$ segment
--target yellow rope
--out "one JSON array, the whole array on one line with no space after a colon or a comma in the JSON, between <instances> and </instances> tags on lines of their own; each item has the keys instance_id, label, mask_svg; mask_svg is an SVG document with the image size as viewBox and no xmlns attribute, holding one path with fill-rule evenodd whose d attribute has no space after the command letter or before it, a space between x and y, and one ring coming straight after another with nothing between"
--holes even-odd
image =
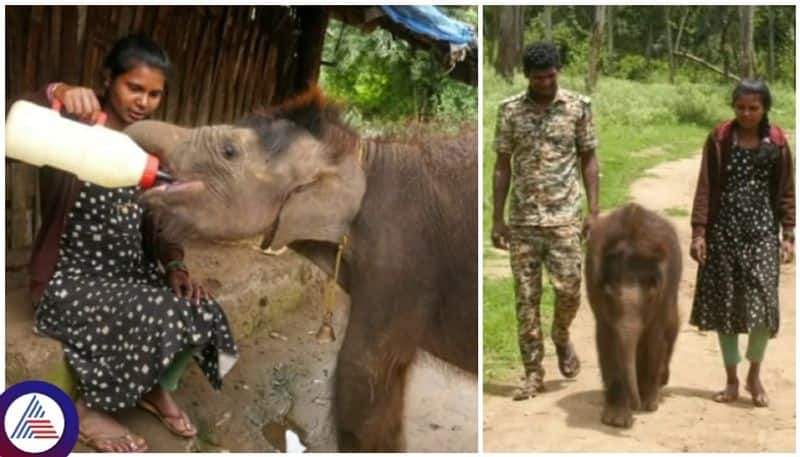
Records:
<instances>
[{"instance_id":1,"label":"yellow rope","mask_svg":"<svg viewBox=\"0 0 800 457\"><path fill-rule=\"evenodd\" d=\"M339 242L333 275L326 284L323 300L325 312L323 319L323 323L330 324L335 303L335 291L339 276L343 252L347 244L347 236L344 235L340 244Z\"/></svg>"},{"instance_id":2,"label":"yellow rope","mask_svg":"<svg viewBox=\"0 0 800 457\"><path fill-rule=\"evenodd\" d=\"M317 334L317 339L323 341L331 341L335 340L332 324L332 317L335 305L335 294L341 266L342 257L348 243L348 238L345 233L338 245L333 275L327 282L325 286L323 298L324 311L322 324ZM357 159L360 166L362 163L364 150L363 143L359 142L357 153Z\"/></svg>"},{"instance_id":3,"label":"yellow rope","mask_svg":"<svg viewBox=\"0 0 800 457\"><path fill-rule=\"evenodd\" d=\"M359 144L357 152L357 159L360 166L363 162L364 149L363 144L359 139Z\"/></svg>"}]
</instances>

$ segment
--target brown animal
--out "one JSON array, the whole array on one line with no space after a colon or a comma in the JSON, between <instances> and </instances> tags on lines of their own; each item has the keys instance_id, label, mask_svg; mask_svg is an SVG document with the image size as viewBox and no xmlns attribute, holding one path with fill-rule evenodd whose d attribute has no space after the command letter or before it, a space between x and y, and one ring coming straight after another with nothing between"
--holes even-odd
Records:
<instances>
[{"instance_id":1,"label":"brown animal","mask_svg":"<svg viewBox=\"0 0 800 457\"><path fill-rule=\"evenodd\" d=\"M363 140L345 125L317 89L313 89L301 97L249 117L236 124L184 129L151 120L135 124L127 132L145 148L162 156L178 181L146 192L142 199L165 218L167 235L191 234L208 239L237 239L267 233L267 244L275 250L288 245L332 273L337 245L345 234L349 238L339 282L352 298L348 328L337 361L334 410L340 450L385 451L402 449L403 404L407 371L419 348L469 372L477 373L477 230L477 137L471 129L452 138L417 137L413 142Z\"/></svg>"},{"instance_id":2,"label":"brown animal","mask_svg":"<svg viewBox=\"0 0 800 457\"><path fill-rule=\"evenodd\" d=\"M668 221L636 204L630 204L597 221L589 235L585 266L586 284L589 301L596 320L596 343L605 391L605 404L602 416L602 423L619 427L631 427L633 422L632 410L654 411L658 408L660 387L667 384L669 376L669 364L679 327L677 302L681 268L681 251L676 232Z\"/></svg>"}]
</instances>

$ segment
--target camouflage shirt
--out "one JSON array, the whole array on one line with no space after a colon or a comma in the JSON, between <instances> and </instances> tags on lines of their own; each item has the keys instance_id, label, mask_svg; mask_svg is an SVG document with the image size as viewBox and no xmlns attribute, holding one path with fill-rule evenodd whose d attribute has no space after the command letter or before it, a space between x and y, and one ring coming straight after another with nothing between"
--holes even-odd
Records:
<instances>
[{"instance_id":1,"label":"camouflage shirt","mask_svg":"<svg viewBox=\"0 0 800 457\"><path fill-rule=\"evenodd\" d=\"M596 149L597 142L594 132L589 98L567 90L559 89L554 100L543 113L536 113L534 103L527 91L503 101L498 110L494 147L498 155L510 155L512 163L512 185L509 224L513 226L555 226L579 223L581 219L580 153Z\"/></svg>"}]
</instances>

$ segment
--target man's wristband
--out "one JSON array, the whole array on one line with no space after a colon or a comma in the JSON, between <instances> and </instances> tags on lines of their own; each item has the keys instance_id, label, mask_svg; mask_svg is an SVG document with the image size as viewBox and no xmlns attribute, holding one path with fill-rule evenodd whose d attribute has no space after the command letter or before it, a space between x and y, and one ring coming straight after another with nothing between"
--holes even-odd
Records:
<instances>
[{"instance_id":1,"label":"man's wristband","mask_svg":"<svg viewBox=\"0 0 800 457\"><path fill-rule=\"evenodd\" d=\"M188 272L188 269L182 260L174 260L167 263L164 267L166 273L170 273L172 271L178 270Z\"/></svg>"}]
</instances>

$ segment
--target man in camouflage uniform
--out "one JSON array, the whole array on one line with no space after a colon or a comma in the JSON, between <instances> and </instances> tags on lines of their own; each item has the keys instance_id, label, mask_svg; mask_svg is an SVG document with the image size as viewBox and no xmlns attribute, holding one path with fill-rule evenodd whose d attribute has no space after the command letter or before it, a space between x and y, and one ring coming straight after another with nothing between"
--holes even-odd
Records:
<instances>
[{"instance_id":1,"label":"man in camouflage uniform","mask_svg":"<svg viewBox=\"0 0 800 457\"><path fill-rule=\"evenodd\" d=\"M581 239L598 215L598 165L595 151L597 143L594 133L589 98L560 88L557 81L560 65L559 51L552 43L534 43L524 50L523 65L529 84L527 91L503 101L498 110L494 148L497 155L493 179L494 201L492 240L496 247L509 250L515 286L519 344L525 370L525 382L514 394L515 401L530 398L543 390L544 370L541 365L544 351L539 312L542 289L542 264L546 269L556 295L552 336L556 349L560 371L567 378L576 377L580 368L579 360L569 337L569 326L576 314L580 300L581 268L582 258ZM581 175L588 202L589 214L582 226ZM508 226L504 220L504 208L511 180L513 183Z\"/></svg>"}]
</instances>

